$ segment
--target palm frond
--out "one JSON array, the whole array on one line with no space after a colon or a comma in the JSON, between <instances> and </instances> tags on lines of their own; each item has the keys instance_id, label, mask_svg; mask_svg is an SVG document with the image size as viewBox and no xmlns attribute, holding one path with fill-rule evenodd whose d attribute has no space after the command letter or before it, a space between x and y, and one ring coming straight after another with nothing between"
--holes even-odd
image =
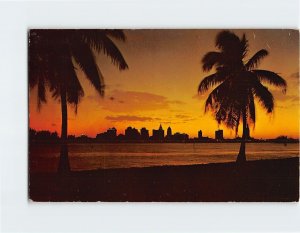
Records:
<instances>
[{"instance_id":1,"label":"palm frond","mask_svg":"<svg viewBox=\"0 0 300 233\"><path fill-rule=\"evenodd\" d=\"M263 85L259 82L256 82L256 84L252 89L252 91L254 95L259 101L262 106L262 107L266 109L267 113L271 113L273 111L274 107L274 99L272 94L268 89L268 88Z\"/></svg>"},{"instance_id":2,"label":"palm frond","mask_svg":"<svg viewBox=\"0 0 300 233\"><path fill-rule=\"evenodd\" d=\"M216 38L216 47L222 50L227 51L231 50L233 48L239 47L240 43L240 39L233 33L228 30L224 30L219 33Z\"/></svg>"},{"instance_id":3,"label":"palm frond","mask_svg":"<svg viewBox=\"0 0 300 233\"><path fill-rule=\"evenodd\" d=\"M251 57L245 65L246 69L249 70L250 70L257 67L262 59L268 55L269 54L267 50L263 49L262 49L259 51Z\"/></svg>"},{"instance_id":4,"label":"palm frond","mask_svg":"<svg viewBox=\"0 0 300 233\"><path fill-rule=\"evenodd\" d=\"M40 78L39 76L38 83L38 92L37 96L38 102L37 108L38 106L38 110L42 109L41 108L42 103L46 103L47 102L46 97L46 81L42 75Z\"/></svg>"},{"instance_id":5,"label":"palm frond","mask_svg":"<svg viewBox=\"0 0 300 233\"><path fill-rule=\"evenodd\" d=\"M204 78L201 82L198 87L198 91L200 94L205 92L210 88L224 81L227 77L226 72L223 72L219 71L219 72L212 74Z\"/></svg>"},{"instance_id":6,"label":"palm frond","mask_svg":"<svg viewBox=\"0 0 300 233\"><path fill-rule=\"evenodd\" d=\"M255 128L256 117L256 113L255 106L254 98L252 93L249 93L249 99L248 110L249 114L248 112L249 119Z\"/></svg>"},{"instance_id":7,"label":"palm frond","mask_svg":"<svg viewBox=\"0 0 300 233\"><path fill-rule=\"evenodd\" d=\"M202 60L203 67L202 65L203 71L209 71L214 67L212 66L217 66L223 63L222 54L219 52L209 52L205 54Z\"/></svg>"},{"instance_id":8,"label":"palm frond","mask_svg":"<svg viewBox=\"0 0 300 233\"><path fill-rule=\"evenodd\" d=\"M285 93L286 92L287 84L285 80L280 76L278 74L271 71L265 70L254 70L250 71L252 72L257 76L260 81L265 82L269 84L273 85L277 87L282 88L283 93Z\"/></svg>"},{"instance_id":9,"label":"palm frond","mask_svg":"<svg viewBox=\"0 0 300 233\"><path fill-rule=\"evenodd\" d=\"M67 99L68 103L73 104L75 108L75 114L77 114L77 108L79 103L81 99L84 95L84 92L82 87L77 77L76 73L74 69L68 69L68 73L67 84Z\"/></svg>"},{"instance_id":10,"label":"palm frond","mask_svg":"<svg viewBox=\"0 0 300 233\"><path fill-rule=\"evenodd\" d=\"M228 114L227 112L226 120L224 122L226 126L227 127L231 129L235 129L235 133L237 136L238 130L238 129L240 121L241 111L233 106L232 107L228 109Z\"/></svg>"},{"instance_id":11,"label":"palm frond","mask_svg":"<svg viewBox=\"0 0 300 233\"><path fill-rule=\"evenodd\" d=\"M211 107L212 109L213 101L213 95L214 94L210 93L207 98L205 104L205 111L204 111L206 114L207 110L208 112Z\"/></svg>"},{"instance_id":12,"label":"palm frond","mask_svg":"<svg viewBox=\"0 0 300 233\"><path fill-rule=\"evenodd\" d=\"M82 36L87 44L92 47L98 52L102 52L111 59L112 64L116 65L119 69L119 70L123 70L128 69L128 66L122 54L118 48L114 43L103 31L93 30L84 30L84 32Z\"/></svg>"},{"instance_id":13,"label":"palm frond","mask_svg":"<svg viewBox=\"0 0 300 233\"><path fill-rule=\"evenodd\" d=\"M80 42L70 44L71 49L71 53L74 58L74 59L79 66L86 75L89 80L101 96L103 95L103 87L104 89L103 77L97 66L94 55L89 47L86 43L78 41Z\"/></svg>"},{"instance_id":14,"label":"palm frond","mask_svg":"<svg viewBox=\"0 0 300 233\"><path fill-rule=\"evenodd\" d=\"M123 31L124 30L114 29L116 30L106 29L105 28L104 33L107 35L118 40L124 41L124 42L126 41L126 37Z\"/></svg>"},{"instance_id":15,"label":"palm frond","mask_svg":"<svg viewBox=\"0 0 300 233\"><path fill-rule=\"evenodd\" d=\"M215 113L219 111L221 103L226 101L226 97L225 97L224 93L228 87L228 82L225 81L221 83L221 84L214 88L214 89L209 95L206 101L205 106L205 112L206 112L210 109L215 112Z\"/></svg>"}]
</instances>

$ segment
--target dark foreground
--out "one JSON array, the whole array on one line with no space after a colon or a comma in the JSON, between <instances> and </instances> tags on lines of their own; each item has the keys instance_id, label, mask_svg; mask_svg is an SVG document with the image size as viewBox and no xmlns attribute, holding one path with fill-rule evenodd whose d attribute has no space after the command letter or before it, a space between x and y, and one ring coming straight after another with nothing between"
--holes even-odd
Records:
<instances>
[{"instance_id":1,"label":"dark foreground","mask_svg":"<svg viewBox=\"0 0 300 233\"><path fill-rule=\"evenodd\" d=\"M89 171L71 172L66 175L62 175L50 173L38 173L30 174L29 181L29 198L34 201L132 201L137 202L150 201L177 202L187 201L191 202L200 201L211 201L215 202L226 201L245 201L249 202L256 201L278 201L282 202L299 201L299 158L251 161L239 168L235 163L229 163L185 166L169 166L144 168L113 169Z\"/></svg>"}]
</instances>

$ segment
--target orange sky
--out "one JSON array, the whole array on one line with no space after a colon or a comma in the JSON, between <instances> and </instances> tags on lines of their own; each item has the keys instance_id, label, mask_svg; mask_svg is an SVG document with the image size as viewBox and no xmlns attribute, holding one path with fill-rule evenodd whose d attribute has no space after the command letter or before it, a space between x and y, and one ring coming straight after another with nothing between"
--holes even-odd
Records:
<instances>
[{"instance_id":1,"label":"orange sky","mask_svg":"<svg viewBox=\"0 0 300 233\"><path fill-rule=\"evenodd\" d=\"M210 112L204 115L204 103L209 92L201 96L196 95L199 82L210 73L203 73L200 62L205 52L217 50L214 45L216 35L221 30L124 30L128 40L124 43L116 42L129 66L129 70L120 72L117 68L110 64L110 60L102 55L97 55L97 62L105 78L106 89L104 98L101 98L91 86L82 72L78 71L79 78L86 94L79 105L77 115L75 115L73 109L69 107L68 133L77 135L84 134L94 137L98 133L104 131L110 127L116 127L119 133L124 133L124 129L128 126L139 128L145 127L151 130L158 127L160 122L165 130L169 125L174 132L188 133L192 137L197 136L197 132L201 129L204 136L214 137L214 131L219 128L224 129L224 137L231 138L235 136L234 131L226 129L223 125L218 126ZM281 135L297 138L299 137L299 38L298 31L288 30L231 30L240 36L245 32L250 45L249 56L261 49L267 49L270 53L259 66L260 69L267 69L278 73L287 80L288 86L286 95L271 87L271 90L275 98L275 112L271 115L266 115L257 102L257 119L255 129L251 131L251 136L258 138L272 138ZM30 127L39 130L44 129L60 133L61 119L60 104L52 99L48 92L48 103L43 105L41 111L37 112L37 92L34 88L30 93L29 107L30 115Z\"/></svg>"}]
</instances>

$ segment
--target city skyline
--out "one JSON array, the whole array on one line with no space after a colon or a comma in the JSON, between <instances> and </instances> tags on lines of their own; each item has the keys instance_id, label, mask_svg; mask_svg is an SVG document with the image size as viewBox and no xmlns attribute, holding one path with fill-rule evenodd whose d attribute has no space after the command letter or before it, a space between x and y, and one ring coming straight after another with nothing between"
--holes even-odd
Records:
<instances>
[{"instance_id":1,"label":"city skyline","mask_svg":"<svg viewBox=\"0 0 300 233\"><path fill-rule=\"evenodd\" d=\"M135 134L136 132L136 136L133 136L133 139L144 140L153 139L154 130L156 132L162 130L163 136L160 140L170 139L171 136L178 135L187 135L187 140L202 139L205 143L205 140L229 140L240 139L242 138L238 135L231 137L224 137L224 129L220 128L213 130L213 137L206 136L212 133L203 132L202 128L197 131L197 136L193 137L186 133L182 132L173 131L169 125L165 131L164 128L160 123L159 127L152 129L147 129L146 127L138 128L131 126L127 126L124 133L118 133L118 129L116 127L112 127L105 130L97 133L95 137L91 137L84 133L77 135L68 134L68 137L71 139L79 138L104 139L107 141L111 140L112 142L117 137L124 139L126 136L126 131ZM42 130L40 131L30 128L30 131L34 131L36 135L38 133L47 139L59 138L59 134L55 131ZM246 136L247 139L255 141L260 140L270 140L277 139L281 138L290 139L297 141L300 139L296 138L289 137L283 134L274 136L273 138L264 138L266 139L251 137L249 130ZM152 134L149 133L152 132Z\"/></svg>"},{"instance_id":2,"label":"city skyline","mask_svg":"<svg viewBox=\"0 0 300 233\"><path fill-rule=\"evenodd\" d=\"M157 122L170 125L174 131L180 132L184 131L192 137L196 137L198 132L193 129L198 128L208 132L207 136L214 138L214 129L219 127L224 129L224 137L233 138L235 134L234 130L228 130L222 125L218 126L211 114L204 114L204 103L207 95L197 95L197 88L202 78L206 76L201 69L201 57L208 51L215 50L214 39L219 30L124 30L128 40L124 43L116 43L122 52L129 66L129 70L121 72L114 68L103 55L96 55L97 61L105 77L106 93L104 98L100 97L84 77L83 72L77 69L78 76L86 94L78 108L77 116L71 107L67 107L69 111L68 124L68 133L77 136L83 133L94 138L98 132L114 126L118 128L119 132L125 133L126 125L134 125L138 128L154 128ZM286 95L275 89L270 88L275 100L274 115L266 114L257 103L257 117L255 127L249 126L250 132L255 138L272 138L283 134L293 138L298 138L299 132L299 101L298 85L299 81L298 60L299 50L297 46L299 37L298 32L294 30L231 30L240 36L245 32L250 45L248 52L252 55L261 48L267 49L270 53L259 66L263 69L269 69L281 74L287 81L288 86ZM48 103L37 112L37 90L33 89L30 93L29 106L30 117L29 126L38 130L45 130L56 131L60 134L61 122L60 103L52 99L48 91ZM265 131L265 125L271 126ZM241 127L237 135L241 135Z\"/></svg>"}]
</instances>

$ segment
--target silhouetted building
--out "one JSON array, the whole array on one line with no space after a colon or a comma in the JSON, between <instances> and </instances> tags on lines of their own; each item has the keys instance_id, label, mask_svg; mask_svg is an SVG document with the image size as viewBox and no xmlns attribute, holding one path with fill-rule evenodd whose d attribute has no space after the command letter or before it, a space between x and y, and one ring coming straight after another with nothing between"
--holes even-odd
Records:
<instances>
[{"instance_id":1,"label":"silhouetted building","mask_svg":"<svg viewBox=\"0 0 300 233\"><path fill-rule=\"evenodd\" d=\"M37 131L36 133L36 130L30 128L29 131L29 139L31 140L35 139Z\"/></svg>"},{"instance_id":2,"label":"silhouetted building","mask_svg":"<svg viewBox=\"0 0 300 233\"><path fill-rule=\"evenodd\" d=\"M175 133L172 137L172 141L177 142L187 142L189 138L189 136L187 134L183 133L177 133L179 132Z\"/></svg>"},{"instance_id":3,"label":"silhouetted building","mask_svg":"<svg viewBox=\"0 0 300 233\"><path fill-rule=\"evenodd\" d=\"M224 139L223 136L223 130L219 130L215 131L215 139L218 141L220 141Z\"/></svg>"},{"instance_id":4,"label":"silhouetted building","mask_svg":"<svg viewBox=\"0 0 300 233\"><path fill-rule=\"evenodd\" d=\"M115 140L117 136L117 132L116 128L112 127L114 128L110 128L105 132L97 134L96 138L99 140L104 141L113 141Z\"/></svg>"},{"instance_id":5,"label":"silhouetted building","mask_svg":"<svg viewBox=\"0 0 300 233\"><path fill-rule=\"evenodd\" d=\"M164 138L164 131L161 125L160 126L158 130L153 130L152 139L156 141L162 141Z\"/></svg>"},{"instance_id":6,"label":"silhouetted building","mask_svg":"<svg viewBox=\"0 0 300 233\"><path fill-rule=\"evenodd\" d=\"M141 139L146 140L150 139L149 138L149 132L144 126L141 130Z\"/></svg>"},{"instance_id":7,"label":"silhouetted building","mask_svg":"<svg viewBox=\"0 0 300 233\"><path fill-rule=\"evenodd\" d=\"M117 139L120 143L120 141L124 141L125 139L125 135L123 134L119 134L117 137Z\"/></svg>"},{"instance_id":8,"label":"silhouetted building","mask_svg":"<svg viewBox=\"0 0 300 233\"><path fill-rule=\"evenodd\" d=\"M140 134L136 128L128 127L125 131L125 136L126 140L139 140L140 138Z\"/></svg>"},{"instance_id":9,"label":"silhouetted building","mask_svg":"<svg viewBox=\"0 0 300 233\"><path fill-rule=\"evenodd\" d=\"M110 127L107 131L107 134L109 138L115 138L117 135L117 131L115 127L111 128Z\"/></svg>"},{"instance_id":10,"label":"silhouetted building","mask_svg":"<svg viewBox=\"0 0 300 233\"><path fill-rule=\"evenodd\" d=\"M68 139L73 140L77 139L76 138L75 135L68 135Z\"/></svg>"},{"instance_id":11,"label":"silhouetted building","mask_svg":"<svg viewBox=\"0 0 300 233\"><path fill-rule=\"evenodd\" d=\"M199 130L198 133L198 139L202 139L202 130Z\"/></svg>"},{"instance_id":12,"label":"silhouetted building","mask_svg":"<svg viewBox=\"0 0 300 233\"><path fill-rule=\"evenodd\" d=\"M78 141L83 142L88 142L92 140L92 138L91 138L86 135L83 134L78 137L77 138Z\"/></svg>"},{"instance_id":13,"label":"silhouetted building","mask_svg":"<svg viewBox=\"0 0 300 233\"><path fill-rule=\"evenodd\" d=\"M37 131L33 129L29 129L29 138L30 140L41 141L55 141L59 139L57 132L52 132L44 130L41 131Z\"/></svg>"},{"instance_id":14,"label":"silhouetted building","mask_svg":"<svg viewBox=\"0 0 300 233\"><path fill-rule=\"evenodd\" d=\"M167 136L166 134L167 138L171 138L172 136L172 131L171 127L168 127L167 132Z\"/></svg>"}]
</instances>

